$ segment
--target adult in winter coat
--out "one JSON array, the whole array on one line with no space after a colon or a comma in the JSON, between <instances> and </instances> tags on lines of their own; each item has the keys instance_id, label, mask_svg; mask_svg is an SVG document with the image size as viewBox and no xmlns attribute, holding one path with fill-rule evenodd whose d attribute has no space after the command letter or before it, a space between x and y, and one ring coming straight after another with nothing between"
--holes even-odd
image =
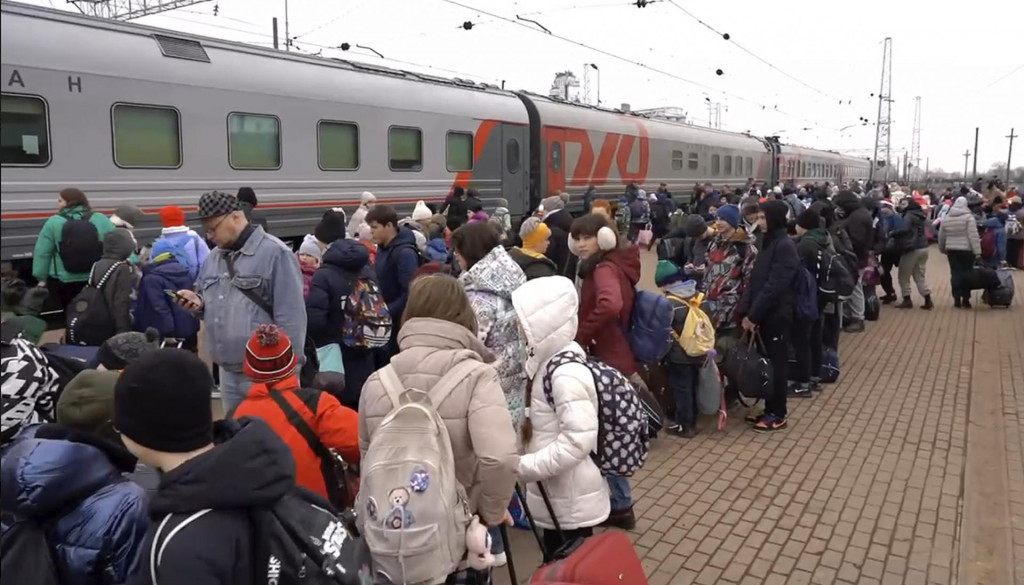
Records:
<instances>
[{"instance_id":1,"label":"adult in winter coat","mask_svg":"<svg viewBox=\"0 0 1024 585\"><path fill-rule=\"evenodd\" d=\"M180 306L167 294L168 290L175 291L192 287L195 282L188 267L180 263L168 249L168 243L159 239L154 245L149 263L143 266L134 312L134 326L137 331L143 331L151 327L157 330L162 337L184 339L183 347L193 349L197 347L197 337L200 327L198 318Z\"/></svg>"},{"instance_id":2,"label":"adult in winter coat","mask_svg":"<svg viewBox=\"0 0 1024 585\"><path fill-rule=\"evenodd\" d=\"M161 234L153 246L160 242L164 242L167 247L164 251L171 251L182 265L186 266L194 282L202 265L209 254L209 248L203 238L185 224L185 212L178 206L165 206L159 213L162 225ZM151 249L150 260L156 255Z\"/></svg>"},{"instance_id":3,"label":"adult in winter coat","mask_svg":"<svg viewBox=\"0 0 1024 585\"><path fill-rule=\"evenodd\" d=\"M981 253L980 239L974 217L969 208L967 198L962 196L957 198L949 212L943 220L939 233L939 250L947 255L951 276L951 289L955 307L971 308L970 299L974 261Z\"/></svg>"},{"instance_id":4,"label":"adult in winter coat","mask_svg":"<svg viewBox=\"0 0 1024 585\"><path fill-rule=\"evenodd\" d=\"M539 492L538 482L543 482L565 539L592 536L593 527L605 521L610 511L608 485L589 454L598 446L598 401L593 375L586 366L576 363L563 364L551 373L551 403L545 395L544 384L549 362L556 354L571 353L585 360L585 351L573 340L576 334L578 298L573 282L561 277L548 277L531 281L513 292L513 302L527 341L526 374L532 383L528 388L530 415L523 428L524 453L520 458L518 476L527 486L527 504L533 512L536 523L543 530L546 550L555 550L563 543L553 529L555 525Z\"/></svg>"},{"instance_id":5,"label":"adult in winter coat","mask_svg":"<svg viewBox=\"0 0 1024 585\"><path fill-rule=\"evenodd\" d=\"M851 319L845 330L851 332L864 331L865 296L862 284L862 271L867 265L869 255L873 249L875 232L871 212L863 206L857 195L850 191L840 191L833 200L838 217L837 222L833 227L834 231L844 230L849 237L853 253L857 256L858 266L852 267L856 269L854 290L850 300Z\"/></svg>"},{"instance_id":6,"label":"adult in winter coat","mask_svg":"<svg viewBox=\"0 0 1024 585\"><path fill-rule=\"evenodd\" d=\"M551 229L537 217L529 217L522 222L519 233L522 243L522 247L514 247L509 250L509 254L520 267L528 280L557 275L557 270L554 262L545 255L550 245Z\"/></svg>"},{"instance_id":7,"label":"adult in winter coat","mask_svg":"<svg viewBox=\"0 0 1024 585\"><path fill-rule=\"evenodd\" d=\"M257 417L263 419L288 446L295 460L296 483L328 499L329 495L320 458L289 419L289 415L277 404L276 399L284 400L303 420L325 447L336 450L346 462L357 464L360 458L358 439L358 418L354 410L341 405L335 397L325 392L300 388L297 372L298 362L290 341L275 325L261 325L247 344L245 371L247 377L254 382L245 399L232 414L232 418Z\"/></svg>"},{"instance_id":8,"label":"adult in winter coat","mask_svg":"<svg viewBox=\"0 0 1024 585\"><path fill-rule=\"evenodd\" d=\"M345 309L354 284L359 278L376 282L376 274L370 264L369 253L365 246L353 240L341 240L334 243L324 255L322 267L314 274L306 302L307 328L308 335L318 348L334 343L339 344L345 371L345 389L342 395L336 397L348 408L358 408L361 389L374 369L374 357L371 349L346 346L342 338L342 329L346 320ZM399 322L393 322L393 328L398 328Z\"/></svg>"},{"instance_id":9,"label":"adult in winter coat","mask_svg":"<svg viewBox=\"0 0 1024 585\"><path fill-rule=\"evenodd\" d=\"M46 286L52 295L56 296L62 308L67 306L76 295L84 288L89 276L89 271L71 272L65 268L60 248L65 224L70 220L86 220L94 226L98 234L97 241L102 243L105 234L116 228L107 216L93 211L85 194L77 188L68 188L61 191L58 198L58 213L47 219L40 232L34 248L32 274L39 283ZM93 258L97 260L101 254L97 253ZM89 242L82 242L84 246Z\"/></svg>"},{"instance_id":10,"label":"adult in winter coat","mask_svg":"<svg viewBox=\"0 0 1024 585\"><path fill-rule=\"evenodd\" d=\"M468 493L470 512L477 514L486 525L495 526L502 522L513 491L518 460L515 433L496 370L490 365L494 358L477 336L476 316L458 281L446 275L428 275L414 280L399 337L400 352L391 359L391 364L405 388L415 388L429 393L447 372L466 361L476 362L478 366L458 384L444 401L436 407L447 428L454 456L456 477ZM364 386L359 405L359 443L363 457L372 443L375 431L394 406L380 380L379 373L374 373Z\"/></svg>"},{"instance_id":11,"label":"adult in winter coat","mask_svg":"<svg viewBox=\"0 0 1024 585\"><path fill-rule=\"evenodd\" d=\"M104 585L128 583L138 571L143 539L149 525L144 490L122 475L135 469L136 459L119 444L56 424L27 427L4 451L0 473L5 534L9 528L7 521L25 519L48 525L46 539L63 585Z\"/></svg>"},{"instance_id":12,"label":"adult in winter coat","mask_svg":"<svg viewBox=\"0 0 1024 585\"><path fill-rule=\"evenodd\" d=\"M389 312L394 323L400 323L406 302L413 275L420 265L420 253L414 233L411 229L398 226L397 214L391 206L383 205L374 208L365 218L371 229L372 236L378 247L377 257L374 265L381 294L388 305ZM397 353L397 327L393 327L389 354Z\"/></svg>"},{"instance_id":13,"label":"adult in winter coat","mask_svg":"<svg viewBox=\"0 0 1024 585\"><path fill-rule=\"evenodd\" d=\"M295 487L295 462L287 446L264 421L257 418L213 422L210 395L214 385L208 367L192 353L177 349L165 349L147 353L125 369L115 386L114 423L126 447L144 463L162 471L159 487L148 503L151 522L144 541L137 584L144 585L173 584L250 585L266 562L255 559L253 513L271 506Z\"/></svg>"},{"instance_id":14,"label":"adult in winter coat","mask_svg":"<svg viewBox=\"0 0 1024 585\"><path fill-rule=\"evenodd\" d=\"M258 204L258 200L254 190L250 187L244 186L239 188L236 197L243 212L246 218L249 222L262 228L269 233L269 226L266 218L261 214L254 211Z\"/></svg>"},{"instance_id":15,"label":"adult in winter coat","mask_svg":"<svg viewBox=\"0 0 1024 585\"><path fill-rule=\"evenodd\" d=\"M522 270L501 245L496 229L486 224L470 224L456 230L452 239L455 258L461 270L459 278L476 316L478 338L497 359L494 364L505 395L514 425L518 428L522 421L524 410L525 375L523 369L523 362L526 356L525 343L511 299L512 292L527 281Z\"/></svg>"},{"instance_id":16,"label":"adult in winter coat","mask_svg":"<svg viewBox=\"0 0 1024 585\"><path fill-rule=\"evenodd\" d=\"M139 273L129 260L135 249L135 243L128 230L116 229L104 235L102 258L93 265L91 283L96 287L109 274L102 287L102 292L114 326L115 333L121 333L132 330L132 310L139 278Z\"/></svg>"},{"instance_id":17,"label":"adult in winter coat","mask_svg":"<svg viewBox=\"0 0 1024 585\"><path fill-rule=\"evenodd\" d=\"M897 240L895 236L902 229L904 221L903 217L896 211L892 201L882 199L879 203L878 221L883 224L883 230L887 235L886 242L876 243L876 249L882 249L879 259L879 266L881 271L880 282L883 290L886 294L880 298L881 302L887 304L894 302L898 299L894 287L891 273L893 268L899 265L901 254L900 246L903 244Z\"/></svg>"},{"instance_id":18,"label":"adult in winter coat","mask_svg":"<svg viewBox=\"0 0 1024 585\"><path fill-rule=\"evenodd\" d=\"M1005 211L999 211L991 217L987 218L983 224L984 232L982 233L991 232L995 250L993 255L985 258L986 264L992 268L997 268L1005 264L1007 257L1007 236L1005 227L1009 217Z\"/></svg>"},{"instance_id":19,"label":"adult in winter coat","mask_svg":"<svg viewBox=\"0 0 1024 585\"><path fill-rule=\"evenodd\" d=\"M448 229L454 231L466 223L468 210L465 191L462 186L455 186L446 198L442 209L446 211L447 225Z\"/></svg>"},{"instance_id":20,"label":"adult in winter coat","mask_svg":"<svg viewBox=\"0 0 1024 585\"><path fill-rule=\"evenodd\" d=\"M824 344L824 312L829 300L824 294L818 294L819 318L808 322L794 319L791 333L791 344L794 350L796 361L795 371L790 373L789 377L796 382L793 392L795 396L802 397L810 396L809 392L818 388L822 364ZM796 229L798 236L796 243L801 266L809 272L816 283L819 282L818 257L832 247L831 239L817 210L809 206L798 218Z\"/></svg>"},{"instance_id":21,"label":"adult in winter coat","mask_svg":"<svg viewBox=\"0 0 1024 585\"><path fill-rule=\"evenodd\" d=\"M346 230L347 237L356 238L358 234L359 225L365 222L369 223L366 219L368 212L374 208L376 204L376 198L370 191L366 191L361 194L360 203L357 209L353 213L349 220ZM329 244L333 242L325 242Z\"/></svg>"},{"instance_id":22,"label":"adult in winter coat","mask_svg":"<svg viewBox=\"0 0 1024 585\"><path fill-rule=\"evenodd\" d=\"M797 288L797 272L801 267L796 244L787 234L787 215L789 208L785 202L776 200L763 204L767 227L763 250L759 251L752 270L748 287L737 310L737 315L742 317L742 328L749 333L757 332L764 344L773 369L773 387L770 395L765 401L765 412L754 424L754 431L771 432L784 429L787 425L788 347L787 341L793 320Z\"/></svg>"},{"instance_id":23,"label":"adult in winter coat","mask_svg":"<svg viewBox=\"0 0 1024 585\"><path fill-rule=\"evenodd\" d=\"M926 301L922 308L930 311L934 306L931 296L931 292L926 279L926 269L929 253L929 244L926 232L927 216L918 201L911 197L903 198L904 208L902 212L902 225L890 234L895 240L902 253L900 258L898 278L903 301L896 308L913 308L910 281L912 275L920 295Z\"/></svg>"},{"instance_id":24,"label":"adult in winter coat","mask_svg":"<svg viewBox=\"0 0 1024 585\"><path fill-rule=\"evenodd\" d=\"M711 310L709 315L719 335L735 331L739 324L735 312L744 291L746 290L758 251L754 244L754 240L741 225L739 209L735 206L727 205L717 210L716 233L707 249L707 265L703 282L707 302Z\"/></svg>"}]
</instances>

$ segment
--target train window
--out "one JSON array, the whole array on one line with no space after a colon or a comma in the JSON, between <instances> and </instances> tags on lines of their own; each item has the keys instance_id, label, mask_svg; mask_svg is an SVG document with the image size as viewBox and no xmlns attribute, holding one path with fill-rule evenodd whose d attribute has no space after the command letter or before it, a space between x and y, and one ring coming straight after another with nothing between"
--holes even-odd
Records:
<instances>
[{"instance_id":1,"label":"train window","mask_svg":"<svg viewBox=\"0 0 1024 585\"><path fill-rule=\"evenodd\" d=\"M728 176L732 174L732 157L728 156L724 156L724 175Z\"/></svg>"},{"instance_id":2,"label":"train window","mask_svg":"<svg viewBox=\"0 0 1024 585\"><path fill-rule=\"evenodd\" d=\"M561 143L557 141L553 141L551 144L551 169L555 172L560 172L562 168L562 147Z\"/></svg>"},{"instance_id":3,"label":"train window","mask_svg":"<svg viewBox=\"0 0 1024 585\"><path fill-rule=\"evenodd\" d=\"M446 158L447 170L451 172L470 171L473 167L473 136L471 133L453 132L448 132L446 143Z\"/></svg>"},{"instance_id":4,"label":"train window","mask_svg":"<svg viewBox=\"0 0 1024 585\"><path fill-rule=\"evenodd\" d=\"M5 166L44 166L50 163L50 152L48 132L48 115L46 103L40 98L19 95L3 94L0 98L0 163Z\"/></svg>"},{"instance_id":5,"label":"train window","mask_svg":"<svg viewBox=\"0 0 1024 585\"><path fill-rule=\"evenodd\" d=\"M228 115L228 130L229 164L233 169L279 169L281 164L280 121L275 115L232 113Z\"/></svg>"},{"instance_id":6,"label":"train window","mask_svg":"<svg viewBox=\"0 0 1024 585\"><path fill-rule=\"evenodd\" d=\"M112 108L113 151L114 161L119 167L176 168L181 165L180 122L178 110L169 107L122 104L115 104Z\"/></svg>"},{"instance_id":7,"label":"train window","mask_svg":"<svg viewBox=\"0 0 1024 585\"><path fill-rule=\"evenodd\" d=\"M521 155L519 142L514 138L510 138L506 144L506 170L510 173L514 174L519 171L521 163Z\"/></svg>"},{"instance_id":8,"label":"train window","mask_svg":"<svg viewBox=\"0 0 1024 585\"><path fill-rule=\"evenodd\" d=\"M672 170L678 171L683 169L683 164L684 164L682 151L676 150L672 150Z\"/></svg>"},{"instance_id":9,"label":"train window","mask_svg":"<svg viewBox=\"0 0 1024 585\"><path fill-rule=\"evenodd\" d=\"M318 124L318 165L323 170L356 170L359 166L359 147L358 143L359 133L358 126L350 122L341 122L322 120Z\"/></svg>"},{"instance_id":10,"label":"train window","mask_svg":"<svg viewBox=\"0 0 1024 585\"><path fill-rule=\"evenodd\" d=\"M741 176L743 173L743 158L737 155L734 159L734 172L736 176Z\"/></svg>"},{"instance_id":11,"label":"train window","mask_svg":"<svg viewBox=\"0 0 1024 585\"><path fill-rule=\"evenodd\" d=\"M389 157L391 170L412 171L421 171L423 166L422 147L422 132L419 128L399 127L390 127L389 132Z\"/></svg>"},{"instance_id":12,"label":"train window","mask_svg":"<svg viewBox=\"0 0 1024 585\"><path fill-rule=\"evenodd\" d=\"M697 170L699 167L699 157L698 153L692 152L694 153L689 153L688 158L688 168L691 170Z\"/></svg>"},{"instance_id":13,"label":"train window","mask_svg":"<svg viewBox=\"0 0 1024 585\"><path fill-rule=\"evenodd\" d=\"M753 164L752 157L745 157L745 174L749 177L753 177Z\"/></svg>"},{"instance_id":14,"label":"train window","mask_svg":"<svg viewBox=\"0 0 1024 585\"><path fill-rule=\"evenodd\" d=\"M712 154L711 159L712 175L716 175L716 176L720 174L720 156L717 154Z\"/></svg>"}]
</instances>

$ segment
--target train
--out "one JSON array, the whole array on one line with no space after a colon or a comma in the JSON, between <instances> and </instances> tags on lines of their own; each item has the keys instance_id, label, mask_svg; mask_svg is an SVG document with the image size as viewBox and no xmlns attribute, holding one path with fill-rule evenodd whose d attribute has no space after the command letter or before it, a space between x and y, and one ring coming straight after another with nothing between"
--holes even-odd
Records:
<instances>
[{"instance_id":1,"label":"train","mask_svg":"<svg viewBox=\"0 0 1024 585\"><path fill-rule=\"evenodd\" d=\"M451 79L352 61L293 53L12 2L1 2L0 75L3 81L0 112L0 253L4 262L26 266L42 223L55 212L57 191L70 185L83 189L96 210L110 214L118 205L135 205L148 214L134 234L143 243L159 235L158 210L167 204L180 206L194 226L199 194L215 189L233 192L243 185L255 189L271 233L290 240L309 232L327 207L354 208L364 190L405 213L419 200L441 201L455 185L476 189L487 208L504 198L514 219L530 213L546 195L595 187L602 196L618 196L631 181L651 187L664 182L671 191L686 192L696 183L741 187L750 177L759 182L841 182L869 177L869 161L831 152L786 145L774 139L699 127L618 110L583 105L457 78Z\"/></svg>"}]
</instances>

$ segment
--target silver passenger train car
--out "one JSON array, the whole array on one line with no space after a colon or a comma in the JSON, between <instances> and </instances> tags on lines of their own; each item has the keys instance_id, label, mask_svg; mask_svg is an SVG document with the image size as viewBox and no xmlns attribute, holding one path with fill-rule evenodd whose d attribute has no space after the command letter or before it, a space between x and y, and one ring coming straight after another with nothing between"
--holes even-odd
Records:
<instances>
[{"instance_id":1,"label":"silver passenger train car","mask_svg":"<svg viewBox=\"0 0 1024 585\"><path fill-rule=\"evenodd\" d=\"M180 206L193 219L199 194L214 188L233 192L245 184L254 188L273 234L292 239L309 232L327 207L353 207L366 189L403 212L421 199L440 202L456 184L477 189L488 208L504 197L516 218L535 208L543 196L563 190L579 192L592 183L605 195L619 194L632 179L650 187L664 181L675 191L687 191L696 181L739 187L749 176L761 181L838 181L867 177L868 162L825 151L797 148L747 135L706 129L617 111L564 103L524 92L328 58L314 57L3 1L0 118L0 250L3 259L24 268L44 220L55 212L57 191L75 185L87 193L96 211L109 212L119 205L134 204L152 216L135 230L139 241L148 242L159 233L158 210L169 203Z\"/></svg>"}]
</instances>

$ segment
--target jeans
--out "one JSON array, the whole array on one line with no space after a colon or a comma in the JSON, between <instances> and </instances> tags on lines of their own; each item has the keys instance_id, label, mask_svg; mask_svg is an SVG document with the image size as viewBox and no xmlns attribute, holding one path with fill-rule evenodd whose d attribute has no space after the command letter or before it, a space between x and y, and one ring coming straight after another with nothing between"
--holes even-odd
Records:
<instances>
[{"instance_id":1,"label":"jeans","mask_svg":"<svg viewBox=\"0 0 1024 585\"><path fill-rule=\"evenodd\" d=\"M761 327L760 336L765 346L766 357L770 360L773 370L773 387L770 395L765 401L765 411L781 419L785 419L787 415L788 361L788 346L787 339L791 326L790 322L780 322Z\"/></svg>"},{"instance_id":2,"label":"jeans","mask_svg":"<svg viewBox=\"0 0 1024 585\"><path fill-rule=\"evenodd\" d=\"M858 270L856 274L856 280L853 292L849 300L850 315L853 320L860 321L864 321L865 305L865 294L863 288L863 270Z\"/></svg>"},{"instance_id":3,"label":"jeans","mask_svg":"<svg viewBox=\"0 0 1024 585\"><path fill-rule=\"evenodd\" d=\"M908 251L902 255L899 264L899 273L898 278L903 299L909 299L911 295L910 281L912 276L919 294L923 297L930 296L931 292L926 280L926 266L929 254L929 248Z\"/></svg>"},{"instance_id":4,"label":"jeans","mask_svg":"<svg viewBox=\"0 0 1024 585\"><path fill-rule=\"evenodd\" d=\"M224 410L225 416L228 416L245 398L252 383L247 379L243 373L230 372L224 368L220 368L220 378L219 389Z\"/></svg>"},{"instance_id":5,"label":"jeans","mask_svg":"<svg viewBox=\"0 0 1024 585\"><path fill-rule=\"evenodd\" d=\"M628 478L616 476L605 476L610 490L610 495L611 511L625 510L631 508L633 504L631 493L631 489Z\"/></svg>"},{"instance_id":6,"label":"jeans","mask_svg":"<svg viewBox=\"0 0 1024 585\"><path fill-rule=\"evenodd\" d=\"M490 552L495 555L504 552L504 542L502 536L501 531L499 526L488 527L488 532L491 538L491 547Z\"/></svg>"},{"instance_id":7,"label":"jeans","mask_svg":"<svg viewBox=\"0 0 1024 585\"><path fill-rule=\"evenodd\" d=\"M794 321L791 331L791 343L793 347L796 361L794 372L788 376L798 383L808 383L812 376L816 377L820 376L823 350L823 317L813 321Z\"/></svg>"},{"instance_id":8,"label":"jeans","mask_svg":"<svg viewBox=\"0 0 1024 585\"><path fill-rule=\"evenodd\" d=\"M697 418L696 413L696 392L699 375L699 368L695 365L666 362L665 366L668 379L668 386L673 395L676 407L675 414L675 422L685 427L695 427Z\"/></svg>"}]
</instances>

